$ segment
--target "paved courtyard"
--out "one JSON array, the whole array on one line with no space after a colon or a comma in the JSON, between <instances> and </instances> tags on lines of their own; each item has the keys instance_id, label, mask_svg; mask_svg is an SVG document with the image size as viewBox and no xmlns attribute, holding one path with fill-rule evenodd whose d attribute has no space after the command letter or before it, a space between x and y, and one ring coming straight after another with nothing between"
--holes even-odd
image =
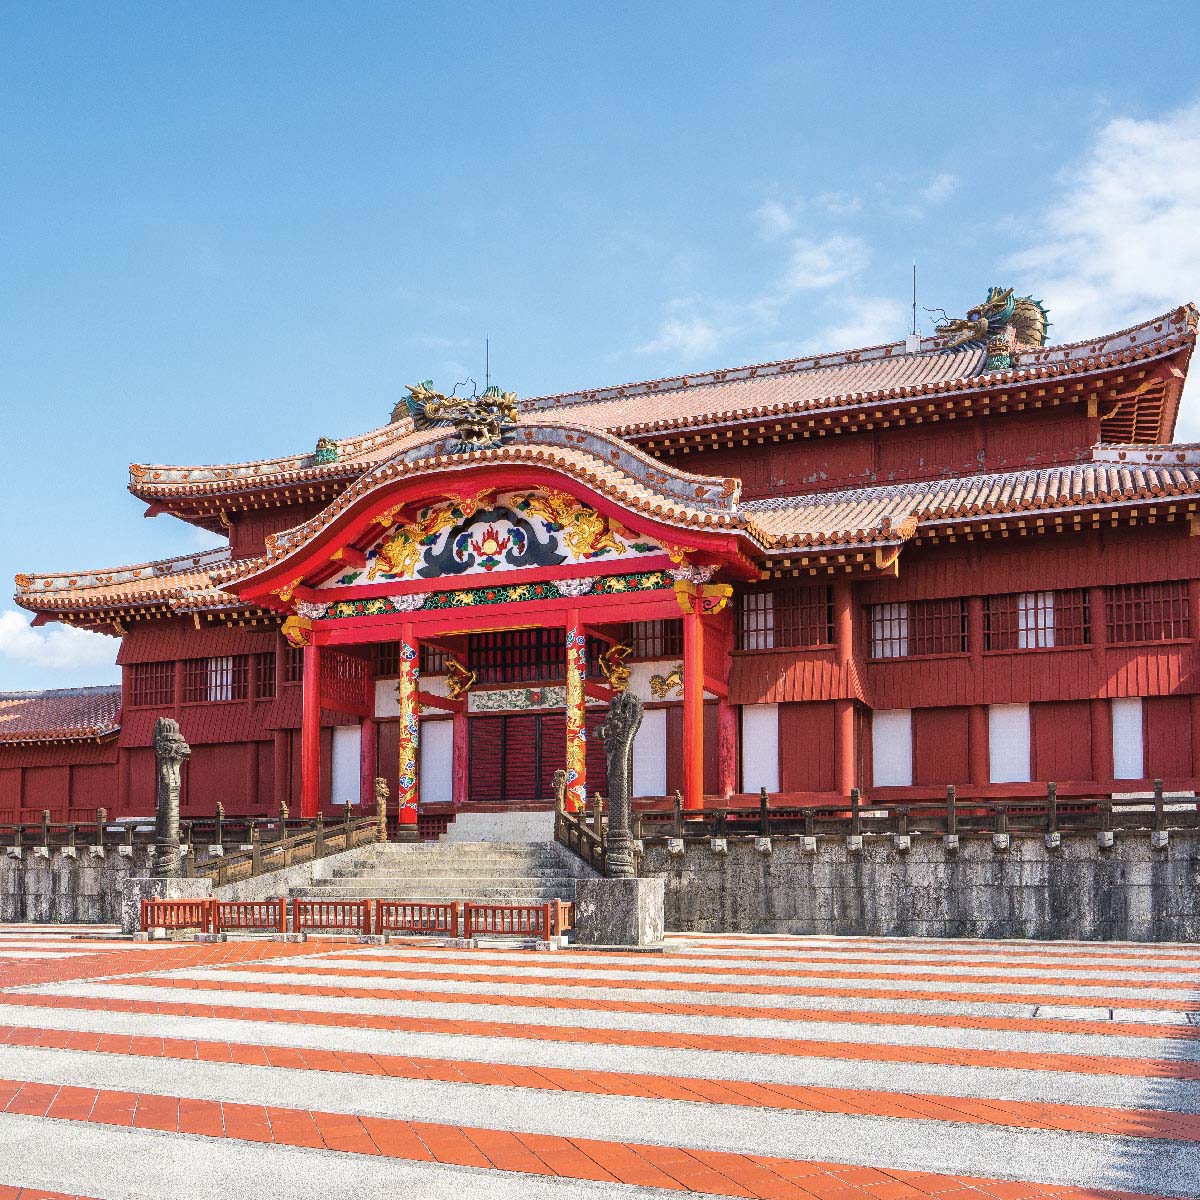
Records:
<instances>
[{"instance_id":1,"label":"paved courtyard","mask_svg":"<svg viewBox=\"0 0 1200 1200\"><path fill-rule=\"evenodd\" d=\"M667 955L443 949L429 945L368 947L333 941L207 945L80 941L10 925L0 940L0 1196L311 1198L658 1197L665 1192L797 1200L1028 1200L1200 1195L1200 1004L1200 948L733 936L673 938Z\"/></svg>"}]
</instances>

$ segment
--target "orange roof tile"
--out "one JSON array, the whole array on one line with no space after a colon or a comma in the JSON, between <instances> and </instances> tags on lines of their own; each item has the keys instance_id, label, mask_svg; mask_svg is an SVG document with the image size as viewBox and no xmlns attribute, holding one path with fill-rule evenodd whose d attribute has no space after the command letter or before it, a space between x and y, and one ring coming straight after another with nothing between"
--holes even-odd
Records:
<instances>
[{"instance_id":1,"label":"orange roof tile","mask_svg":"<svg viewBox=\"0 0 1200 1200\"><path fill-rule=\"evenodd\" d=\"M118 733L121 713L121 689L119 685L40 691L0 692L0 744L26 744L103 738Z\"/></svg>"},{"instance_id":2,"label":"orange roof tile","mask_svg":"<svg viewBox=\"0 0 1200 1200\"><path fill-rule=\"evenodd\" d=\"M519 402L524 425L564 421L625 437L644 436L665 430L722 426L816 410L862 407L902 398L991 389L1030 380L1093 372L1190 348L1196 339L1198 311L1189 305L1136 326L1089 341L1019 351L1011 369L981 374L985 351L977 343L948 351L935 339L925 339L919 352L908 353L901 343L569 393L529 398ZM131 465L130 490L145 500L226 495L306 484L346 482L422 440L407 419L338 442L339 460L333 464L317 464L313 453L249 462L209 466Z\"/></svg>"}]
</instances>

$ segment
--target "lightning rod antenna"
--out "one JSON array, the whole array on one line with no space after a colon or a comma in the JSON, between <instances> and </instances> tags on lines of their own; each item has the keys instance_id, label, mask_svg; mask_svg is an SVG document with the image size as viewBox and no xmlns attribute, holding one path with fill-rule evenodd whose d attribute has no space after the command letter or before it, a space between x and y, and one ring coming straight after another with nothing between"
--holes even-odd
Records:
<instances>
[{"instance_id":1,"label":"lightning rod antenna","mask_svg":"<svg viewBox=\"0 0 1200 1200\"><path fill-rule=\"evenodd\" d=\"M485 392L490 385L490 339L485 339Z\"/></svg>"},{"instance_id":2,"label":"lightning rod antenna","mask_svg":"<svg viewBox=\"0 0 1200 1200\"><path fill-rule=\"evenodd\" d=\"M912 273L912 325L911 332L913 336L917 335L917 264L914 258Z\"/></svg>"}]
</instances>

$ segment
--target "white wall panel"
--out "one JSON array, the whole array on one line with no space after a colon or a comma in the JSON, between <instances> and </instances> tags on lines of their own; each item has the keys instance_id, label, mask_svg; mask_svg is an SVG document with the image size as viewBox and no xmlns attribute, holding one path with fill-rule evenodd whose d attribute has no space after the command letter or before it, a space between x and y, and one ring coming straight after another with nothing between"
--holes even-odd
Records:
<instances>
[{"instance_id":1,"label":"white wall panel","mask_svg":"<svg viewBox=\"0 0 1200 1200\"><path fill-rule=\"evenodd\" d=\"M644 712L643 721L633 744L633 794L637 796L662 796L667 794L667 709L651 709Z\"/></svg>"},{"instance_id":2,"label":"white wall panel","mask_svg":"<svg viewBox=\"0 0 1200 1200\"><path fill-rule=\"evenodd\" d=\"M418 779L419 800L423 803L450 803L453 799L453 720L422 720L419 725L420 773Z\"/></svg>"},{"instance_id":3,"label":"white wall panel","mask_svg":"<svg viewBox=\"0 0 1200 1200\"><path fill-rule=\"evenodd\" d=\"M1116 698L1112 702L1113 758L1115 779L1141 779L1144 773L1143 711L1141 698Z\"/></svg>"},{"instance_id":4,"label":"white wall panel","mask_svg":"<svg viewBox=\"0 0 1200 1200\"><path fill-rule=\"evenodd\" d=\"M361 726L334 727L331 752L332 804L358 803L360 797L361 763Z\"/></svg>"},{"instance_id":5,"label":"white wall panel","mask_svg":"<svg viewBox=\"0 0 1200 1200\"><path fill-rule=\"evenodd\" d=\"M872 744L873 778L874 786L912 786L912 725L911 710L879 710L872 714Z\"/></svg>"},{"instance_id":6,"label":"white wall panel","mask_svg":"<svg viewBox=\"0 0 1200 1200\"><path fill-rule=\"evenodd\" d=\"M1031 780L1030 727L1029 705L1006 704L989 706L989 775L991 782L1027 782Z\"/></svg>"},{"instance_id":7,"label":"white wall panel","mask_svg":"<svg viewBox=\"0 0 1200 1200\"><path fill-rule=\"evenodd\" d=\"M742 706L742 791L757 792L764 787L770 792L779 792L779 729L778 706L774 704Z\"/></svg>"}]
</instances>

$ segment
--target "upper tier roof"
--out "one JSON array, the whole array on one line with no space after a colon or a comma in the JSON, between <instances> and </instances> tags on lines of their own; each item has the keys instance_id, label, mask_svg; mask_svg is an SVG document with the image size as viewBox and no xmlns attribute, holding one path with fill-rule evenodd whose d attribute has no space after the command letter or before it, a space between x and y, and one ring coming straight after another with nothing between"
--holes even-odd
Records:
<instances>
[{"instance_id":1,"label":"upper tier roof","mask_svg":"<svg viewBox=\"0 0 1200 1200\"><path fill-rule=\"evenodd\" d=\"M519 402L523 425L566 421L630 439L645 440L669 430L721 427L815 411L866 409L885 401L941 394L992 390L1041 379L1087 374L1190 350L1196 338L1197 310L1190 305L1124 330L1089 341L1015 351L1011 369L983 373L985 351L979 342L948 351L937 338L923 340L920 351L910 352L900 343L585 391L530 398ZM192 501L304 488L324 500L368 469L421 440L406 418L373 431L337 442L337 461L320 464L313 453L222 465L197 466L131 465L130 491L148 501L173 507ZM1156 422L1155 441L1170 438L1174 423L1174 404L1165 404Z\"/></svg>"},{"instance_id":2,"label":"upper tier roof","mask_svg":"<svg viewBox=\"0 0 1200 1200\"><path fill-rule=\"evenodd\" d=\"M99 739L118 732L121 710L121 686L108 686L38 691L0 692L0 744L26 744Z\"/></svg>"}]
</instances>

